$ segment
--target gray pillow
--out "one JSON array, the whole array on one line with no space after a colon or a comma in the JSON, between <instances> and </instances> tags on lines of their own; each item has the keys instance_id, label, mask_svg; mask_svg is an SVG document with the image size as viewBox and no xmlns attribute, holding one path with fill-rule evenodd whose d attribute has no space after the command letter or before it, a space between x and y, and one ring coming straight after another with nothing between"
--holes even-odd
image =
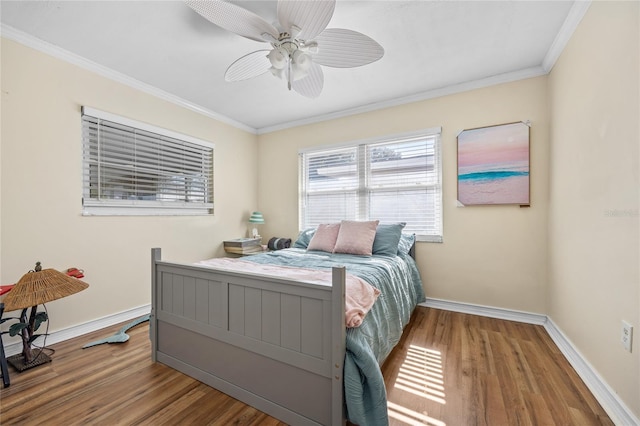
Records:
<instances>
[{"instance_id":1,"label":"gray pillow","mask_svg":"<svg viewBox=\"0 0 640 426\"><path fill-rule=\"evenodd\" d=\"M404 221L399 223L391 224L379 224L376 230L375 240L374 238L372 253L375 255L383 255L396 256L399 249L399 244L402 234L402 230L406 224Z\"/></svg>"},{"instance_id":2,"label":"gray pillow","mask_svg":"<svg viewBox=\"0 0 640 426\"><path fill-rule=\"evenodd\" d=\"M292 247L295 248L307 249L309 243L315 232L317 228L309 228L304 230L300 232L297 238Z\"/></svg>"},{"instance_id":3,"label":"gray pillow","mask_svg":"<svg viewBox=\"0 0 640 426\"><path fill-rule=\"evenodd\" d=\"M409 254L410 251L415 242L415 234L402 234L398 246L398 254Z\"/></svg>"}]
</instances>

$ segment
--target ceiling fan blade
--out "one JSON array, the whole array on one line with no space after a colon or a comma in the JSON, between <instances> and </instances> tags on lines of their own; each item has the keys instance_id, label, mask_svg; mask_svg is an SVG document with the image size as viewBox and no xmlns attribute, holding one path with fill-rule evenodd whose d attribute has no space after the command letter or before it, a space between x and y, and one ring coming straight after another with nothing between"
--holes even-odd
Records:
<instances>
[{"instance_id":1,"label":"ceiling fan blade","mask_svg":"<svg viewBox=\"0 0 640 426\"><path fill-rule=\"evenodd\" d=\"M297 27L302 31L294 37L304 40L309 40L314 38L326 28L334 13L336 0L319 0L307 1L279 0L277 7L278 20L285 31L289 31L293 25Z\"/></svg>"},{"instance_id":2,"label":"ceiling fan blade","mask_svg":"<svg viewBox=\"0 0 640 426\"><path fill-rule=\"evenodd\" d=\"M278 39L279 32L275 27L256 14L234 4L219 0L209 1L185 0L187 5L206 19L222 28L252 40L259 41L272 41L272 37Z\"/></svg>"},{"instance_id":3,"label":"ceiling fan blade","mask_svg":"<svg viewBox=\"0 0 640 426\"><path fill-rule=\"evenodd\" d=\"M294 90L304 96L310 98L317 98L323 90L324 78L323 72L320 66L314 63L312 63L307 75L299 80L294 80L291 85Z\"/></svg>"},{"instance_id":4,"label":"ceiling fan blade","mask_svg":"<svg viewBox=\"0 0 640 426\"><path fill-rule=\"evenodd\" d=\"M357 67L377 61L384 55L384 48L368 36L358 32L346 29L327 29L314 39L318 44L318 52L312 55L313 61L319 64L332 67L343 68Z\"/></svg>"},{"instance_id":5,"label":"ceiling fan blade","mask_svg":"<svg viewBox=\"0 0 640 426\"><path fill-rule=\"evenodd\" d=\"M225 80L231 82L244 80L255 77L264 73L270 69L271 64L267 56L270 50L259 50L248 54L238 59L228 67L225 73Z\"/></svg>"}]
</instances>

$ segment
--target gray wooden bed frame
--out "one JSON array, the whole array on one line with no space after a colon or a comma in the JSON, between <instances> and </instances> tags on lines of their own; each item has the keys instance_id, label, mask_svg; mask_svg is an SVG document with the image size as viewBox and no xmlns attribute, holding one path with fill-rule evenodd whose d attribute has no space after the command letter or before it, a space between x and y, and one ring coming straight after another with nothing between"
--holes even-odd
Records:
<instances>
[{"instance_id":1,"label":"gray wooden bed frame","mask_svg":"<svg viewBox=\"0 0 640 426\"><path fill-rule=\"evenodd\" d=\"M345 357L345 268L333 268L331 286L298 282L289 279L250 273L241 273L190 264L161 261L161 249L155 247L152 251L152 305L150 323L153 361L161 362L289 424L296 425L338 425L346 423L343 401L343 365Z\"/></svg>"}]
</instances>

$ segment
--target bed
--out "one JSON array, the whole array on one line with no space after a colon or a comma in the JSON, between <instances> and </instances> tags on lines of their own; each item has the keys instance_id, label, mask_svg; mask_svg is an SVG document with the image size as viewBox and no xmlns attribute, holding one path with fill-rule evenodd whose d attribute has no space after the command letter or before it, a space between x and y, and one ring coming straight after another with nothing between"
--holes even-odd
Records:
<instances>
[{"instance_id":1,"label":"bed","mask_svg":"<svg viewBox=\"0 0 640 426\"><path fill-rule=\"evenodd\" d=\"M401 234L391 252L362 255L311 250L312 230L302 232L291 248L240 258L230 267L212 260L189 264L163 261L159 248L152 249L152 300L151 323L152 359L176 369L289 424L298 425L339 425L348 420L359 425L383 425L387 423L386 393L380 367L400 338L415 306L425 299L421 281L413 256L413 236ZM380 292L358 327L344 327L349 316L344 305L349 306L350 282L354 279L362 280ZM262 272L260 265L277 270L321 270L330 278L324 282L281 273Z\"/></svg>"}]
</instances>

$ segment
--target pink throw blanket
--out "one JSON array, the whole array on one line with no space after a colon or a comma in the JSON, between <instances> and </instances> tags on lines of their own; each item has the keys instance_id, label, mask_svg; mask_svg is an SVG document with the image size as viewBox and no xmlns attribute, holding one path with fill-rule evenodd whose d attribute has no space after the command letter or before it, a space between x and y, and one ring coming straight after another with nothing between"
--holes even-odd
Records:
<instances>
[{"instance_id":1,"label":"pink throw blanket","mask_svg":"<svg viewBox=\"0 0 640 426\"><path fill-rule=\"evenodd\" d=\"M331 285L332 279L332 270L318 270L261 264L229 258L215 258L198 262L196 264L228 270L278 276L299 281L316 284ZM345 307L346 327L359 327L380 293L379 290L360 278L347 273L346 278Z\"/></svg>"}]
</instances>

